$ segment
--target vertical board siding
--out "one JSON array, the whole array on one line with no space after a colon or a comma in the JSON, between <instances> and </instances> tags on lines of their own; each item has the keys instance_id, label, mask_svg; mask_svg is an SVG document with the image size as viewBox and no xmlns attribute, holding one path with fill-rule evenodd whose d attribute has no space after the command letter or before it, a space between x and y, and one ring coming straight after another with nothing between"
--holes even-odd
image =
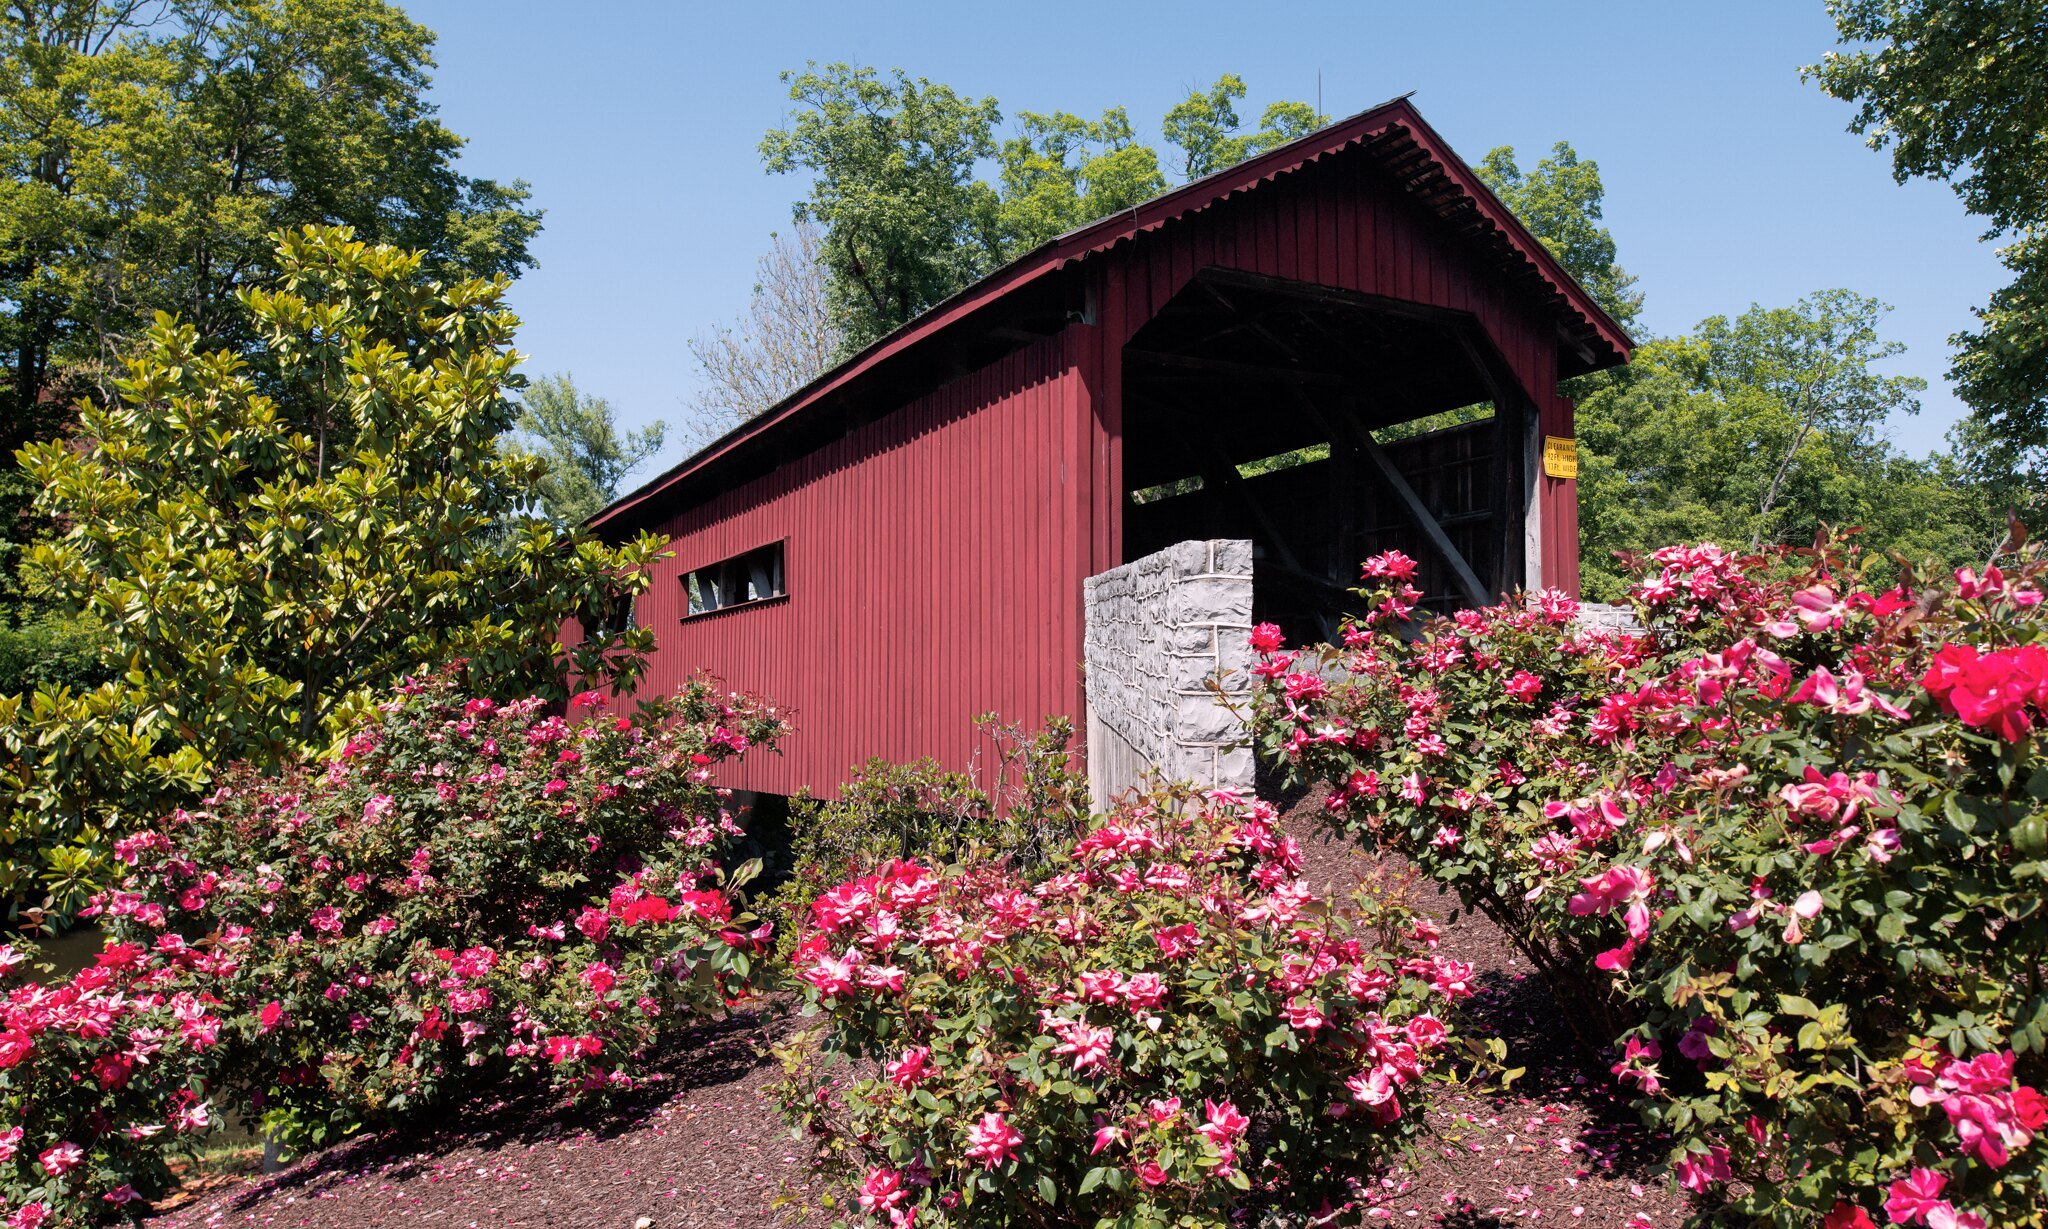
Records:
<instances>
[{"instance_id":1,"label":"vertical board siding","mask_svg":"<svg viewBox=\"0 0 2048 1229\"><path fill-rule=\"evenodd\" d=\"M1085 366L1082 384L1120 404L1123 346L1203 268L1211 266L1320 284L1466 312L1480 324L1534 407L1544 435L1572 436L1572 405L1557 392L1557 345L1554 323L1548 312L1512 289L1504 276L1376 166L1339 156L1313 163L1116 246L1096 259L1088 275L1098 304L1101 336L1074 350L1074 361ZM1547 585L1576 594L1579 588L1576 483L1542 476L1538 496L1542 512L1542 571ZM1108 520L1116 529L1095 535L1090 574L1120 564L1122 501L1116 497ZM1108 470L1115 495L1121 496L1121 435L1096 444L1119 450Z\"/></svg>"},{"instance_id":2,"label":"vertical board siding","mask_svg":"<svg viewBox=\"0 0 2048 1229\"><path fill-rule=\"evenodd\" d=\"M929 754L956 768L975 760L974 716L987 711L1024 723L1080 711L1081 552L1062 542L1081 522L1069 476L1086 469L1078 420L1087 410L1059 338L1051 338L929 394L819 450L664 523L674 557L660 563L636 617L656 632L658 647L644 694L672 689L700 670L791 711L796 729L779 754L756 754L721 774L721 784L769 792L832 794L851 768L877 755L904 762ZM785 541L786 598L689 618L681 578L689 570L776 540Z\"/></svg>"},{"instance_id":3,"label":"vertical board siding","mask_svg":"<svg viewBox=\"0 0 2048 1229\"><path fill-rule=\"evenodd\" d=\"M1056 713L1083 720L1081 580L1123 562L1122 350L1131 337L1206 266L1307 281L1472 313L1528 396L1546 435L1571 435L1572 406L1558 395L1555 321L1468 244L1365 159L1331 155L1095 253L1066 275L1085 283L1090 318L936 390L761 478L675 514L660 527L674 543L639 611L660 641L647 690L671 689L699 669L792 710L796 728L780 755L757 754L721 776L725 785L771 792L834 794L851 768L877 755L901 762L929 755L956 770L974 765L979 741L970 723L982 711L1029 724ZM686 620L682 573L776 540L786 540L787 599ZM1543 565L1547 583L1577 591L1576 484L1542 479Z\"/></svg>"}]
</instances>

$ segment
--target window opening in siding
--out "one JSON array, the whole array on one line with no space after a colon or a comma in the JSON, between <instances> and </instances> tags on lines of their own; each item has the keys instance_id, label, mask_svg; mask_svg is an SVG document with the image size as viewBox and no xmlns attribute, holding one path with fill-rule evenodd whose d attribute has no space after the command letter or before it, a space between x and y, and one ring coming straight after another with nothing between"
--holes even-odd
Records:
<instances>
[{"instance_id":1,"label":"window opening in siding","mask_svg":"<svg viewBox=\"0 0 2048 1229\"><path fill-rule=\"evenodd\" d=\"M1239 464L1235 467L1240 477L1247 479L1328 459L1330 455L1330 444L1319 443Z\"/></svg>"},{"instance_id":2,"label":"window opening in siding","mask_svg":"<svg viewBox=\"0 0 2048 1229\"><path fill-rule=\"evenodd\" d=\"M685 573L682 580L688 599L687 618L787 596L785 577L785 543L779 541Z\"/></svg>"}]
</instances>

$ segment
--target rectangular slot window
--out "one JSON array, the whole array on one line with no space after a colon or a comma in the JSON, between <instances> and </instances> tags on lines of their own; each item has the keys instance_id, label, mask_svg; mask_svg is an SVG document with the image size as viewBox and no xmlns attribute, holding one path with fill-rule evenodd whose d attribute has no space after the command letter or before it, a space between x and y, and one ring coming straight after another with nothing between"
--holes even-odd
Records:
<instances>
[{"instance_id":1,"label":"rectangular slot window","mask_svg":"<svg viewBox=\"0 0 2048 1229\"><path fill-rule=\"evenodd\" d=\"M784 541L776 542L685 573L681 579L688 597L688 618L785 597Z\"/></svg>"}]
</instances>

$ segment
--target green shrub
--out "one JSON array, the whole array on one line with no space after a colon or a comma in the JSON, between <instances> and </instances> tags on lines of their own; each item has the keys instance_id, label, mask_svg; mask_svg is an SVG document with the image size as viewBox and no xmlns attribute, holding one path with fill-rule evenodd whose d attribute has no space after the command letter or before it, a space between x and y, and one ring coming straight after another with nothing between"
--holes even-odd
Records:
<instances>
[{"instance_id":1,"label":"green shrub","mask_svg":"<svg viewBox=\"0 0 2048 1229\"><path fill-rule=\"evenodd\" d=\"M792 801L788 876L769 898L765 910L778 920L778 947L786 957L805 908L831 885L892 859L920 859L939 864L968 857L1011 858L1024 865L1043 863L1084 831L1088 807L1085 777L1071 767L1071 722L1052 717L1040 731L1029 732L985 716L976 723L993 742L993 775L1001 785L996 798L982 790L972 774L948 771L929 757L904 766L876 757L860 768L831 801L802 795Z\"/></svg>"},{"instance_id":2,"label":"green shrub","mask_svg":"<svg viewBox=\"0 0 2048 1229\"><path fill-rule=\"evenodd\" d=\"M1861 562L1839 549L1806 552L1781 572L1708 546L1664 549L1634 596L1645 634L1598 633L1577 624L1575 604L1553 595L1408 627L1407 560L1371 560L1374 613L1338 646L1284 652L1271 628L1253 632L1261 659L1253 722L1262 750L1298 774L1331 783L1330 818L1367 843L1397 850L1502 924L1566 999L1605 1009L1616 1077L1635 1089L1648 1123L1673 1134L1672 1169L1717 1224L1868 1226L1880 1210L1895 1224L2038 1226L2048 1220L2048 985L2048 760L2048 650L2038 562L1878 593L1860 587Z\"/></svg>"},{"instance_id":3,"label":"green shrub","mask_svg":"<svg viewBox=\"0 0 2048 1229\"><path fill-rule=\"evenodd\" d=\"M273 278L241 292L236 318L219 323L253 344L220 350L216 331L159 314L107 382L108 396L81 403L75 436L30 443L19 459L41 488L33 512L62 530L34 544L23 575L57 617L78 617L119 677L65 676L28 696L0 696L0 889L69 913L104 875L110 841L196 799L233 763L272 768L324 752L368 716L374 700L423 670L461 669L474 695L566 697L571 685L629 684L642 674L654 633L619 619L666 543L644 532L611 545L553 523L529 507L546 464L504 446L522 384L505 279L433 277L425 253L358 241L347 228L309 227L277 235Z\"/></svg>"},{"instance_id":4,"label":"green shrub","mask_svg":"<svg viewBox=\"0 0 2048 1229\"><path fill-rule=\"evenodd\" d=\"M1470 969L1426 950L1435 939L1395 900L1367 899L1349 922L1311 893L1293 841L1275 830L1272 807L1219 794L1202 799L1160 795L1104 820L1070 850L1033 866L978 862L939 869L893 860L818 897L793 962L823 1037L786 1048L785 1104L859 1208L875 1221L971 1226L1218 1226L1258 1210L1333 1213L1354 1202L1361 1183L1416 1122L1403 1108L1448 1054L1448 1031L1431 1009L1464 992Z\"/></svg>"}]
</instances>

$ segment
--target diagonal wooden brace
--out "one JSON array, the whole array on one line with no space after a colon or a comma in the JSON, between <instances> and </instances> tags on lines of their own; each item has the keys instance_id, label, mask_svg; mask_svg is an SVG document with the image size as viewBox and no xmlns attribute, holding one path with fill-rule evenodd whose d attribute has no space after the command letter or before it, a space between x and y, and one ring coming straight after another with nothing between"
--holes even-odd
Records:
<instances>
[{"instance_id":1,"label":"diagonal wooden brace","mask_svg":"<svg viewBox=\"0 0 2048 1229\"><path fill-rule=\"evenodd\" d=\"M1437 520L1433 517L1381 446L1367 432L1360 430L1360 447L1437 552L1451 569L1472 605L1485 606L1492 603L1493 597L1484 587Z\"/></svg>"},{"instance_id":2,"label":"diagonal wooden brace","mask_svg":"<svg viewBox=\"0 0 2048 1229\"><path fill-rule=\"evenodd\" d=\"M1451 570L1468 600L1476 607L1491 605L1495 598L1481 583L1468 563L1372 434L1354 418L1340 412L1328 414L1317 412L1317 417L1325 426L1340 429L1371 463L1396 496L1397 500L1423 533L1433 548Z\"/></svg>"}]
</instances>

